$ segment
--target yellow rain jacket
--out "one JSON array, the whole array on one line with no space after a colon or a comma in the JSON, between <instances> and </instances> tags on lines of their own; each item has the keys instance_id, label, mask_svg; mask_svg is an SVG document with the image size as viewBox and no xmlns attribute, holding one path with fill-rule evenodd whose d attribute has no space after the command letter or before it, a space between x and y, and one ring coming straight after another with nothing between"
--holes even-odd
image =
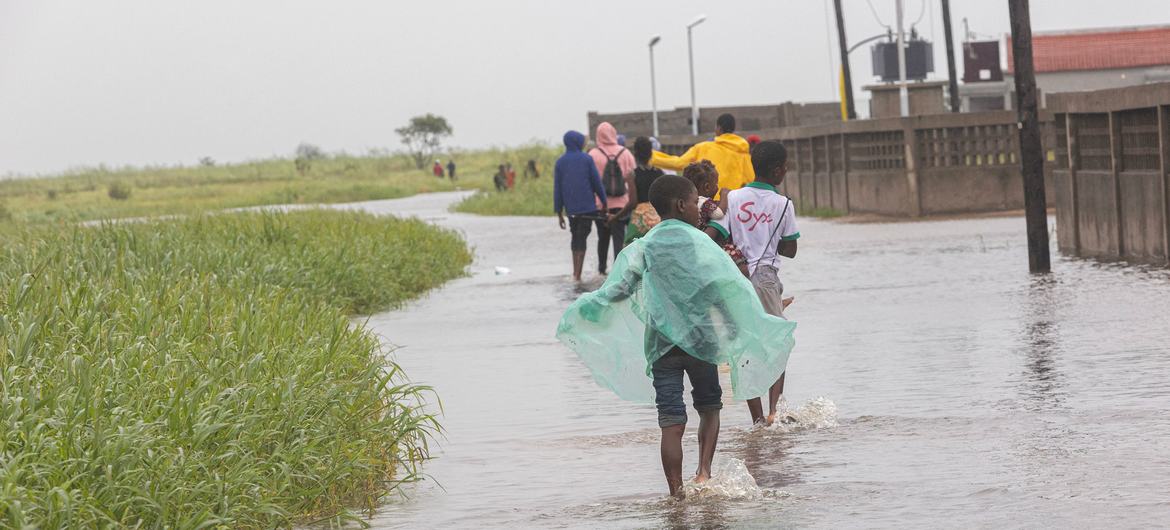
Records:
<instances>
[{"instance_id":1,"label":"yellow rain jacket","mask_svg":"<svg viewBox=\"0 0 1170 530\"><path fill-rule=\"evenodd\" d=\"M734 190L756 180L750 156L749 145L745 139L732 133L727 133L718 136L712 141L701 142L693 146L681 156L673 156L655 150L650 163L656 167L681 172L688 164L704 159L711 161L719 173L719 187Z\"/></svg>"}]
</instances>

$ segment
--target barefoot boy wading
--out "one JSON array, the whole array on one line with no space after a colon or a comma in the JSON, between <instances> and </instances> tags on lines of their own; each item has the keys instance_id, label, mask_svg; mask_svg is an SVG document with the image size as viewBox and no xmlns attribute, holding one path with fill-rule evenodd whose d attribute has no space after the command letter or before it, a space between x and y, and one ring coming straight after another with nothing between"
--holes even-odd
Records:
<instances>
[{"instance_id":1,"label":"barefoot boy wading","mask_svg":"<svg viewBox=\"0 0 1170 530\"><path fill-rule=\"evenodd\" d=\"M783 182L786 175L787 149L778 141L764 141L753 147L751 156L756 179L741 189L731 191L727 198L727 213L723 217L708 224L706 232L719 243L731 238L746 259L750 278L763 306L769 314L782 317L786 301L782 298L783 286L778 277L781 256L791 259L796 256L799 233L791 200L778 193L777 189ZM769 390L769 413L765 419L760 398L749 400L749 409L753 422L771 424L776 420L778 402L783 393L784 376L782 373Z\"/></svg>"},{"instance_id":2,"label":"barefoot boy wading","mask_svg":"<svg viewBox=\"0 0 1170 530\"><path fill-rule=\"evenodd\" d=\"M694 226L699 222L698 197L694 184L679 176L662 176L653 182L648 196L663 221L620 253L606 282L596 291L582 296L568 308L558 327L557 337L576 352L591 371L596 381L626 399L656 402L661 433L661 459L671 495L680 495L682 483L682 437L687 419L683 396L683 374L691 380L694 405L700 416L697 483L709 478L718 435L722 393L716 365L729 362L735 399L747 399L764 394L783 371L793 342L795 323L767 314L753 288L722 249Z\"/></svg>"}]
</instances>

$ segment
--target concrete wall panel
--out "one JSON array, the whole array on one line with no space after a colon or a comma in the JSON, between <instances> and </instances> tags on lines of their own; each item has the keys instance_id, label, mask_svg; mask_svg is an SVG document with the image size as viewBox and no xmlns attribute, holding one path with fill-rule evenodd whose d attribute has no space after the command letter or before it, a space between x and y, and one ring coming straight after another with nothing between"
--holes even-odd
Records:
<instances>
[{"instance_id":1,"label":"concrete wall panel","mask_svg":"<svg viewBox=\"0 0 1170 530\"><path fill-rule=\"evenodd\" d=\"M1123 214L1123 244L1124 258L1144 262L1162 261L1164 254L1165 222L1162 210L1161 185L1157 171L1135 172L1120 173L1121 205Z\"/></svg>"},{"instance_id":2,"label":"concrete wall panel","mask_svg":"<svg viewBox=\"0 0 1170 530\"><path fill-rule=\"evenodd\" d=\"M1080 229L1080 247L1083 255L1097 257L1117 257L1118 249L1118 231L1114 189L1111 172L1105 171L1091 171L1082 169L1077 172L1078 201L1077 208L1077 219Z\"/></svg>"}]
</instances>

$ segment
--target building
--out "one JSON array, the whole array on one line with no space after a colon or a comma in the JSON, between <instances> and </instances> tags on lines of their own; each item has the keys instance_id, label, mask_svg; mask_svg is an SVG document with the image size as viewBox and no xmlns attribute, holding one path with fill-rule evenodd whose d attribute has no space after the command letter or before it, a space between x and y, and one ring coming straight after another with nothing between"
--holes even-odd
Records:
<instances>
[{"instance_id":1,"label":"building","mask_svg":"<svg viewBox=\"0 0 1170 530\"><path fill-rule=\"evenodd\" d=\"M1042 107L1046 102L1046 95L1051 93L1099 90L1170 81L1170 25L1136 27L1102 28L1034 33L1032 42L1034 69ZM993 80L964 83L960 88L963 111L976 111L1011 109L1014 101L1014 63L1009 36L1004 37L1003 46L1006 51L1007 69L1001 81ZM970 60L965 52L964 60Z\"/></svg>"},{"instance_id":2,"label":"building","mask_svg":"<svg viewBox=\"0 0 1170 530\"><path fill-rule=\"evenodd\" d=\"M701 135L714 133L716 119L720 114L729 113L736 117L738 131L749 131L841 121L841 108L838 102L800 104L791 102L774 105L706 107L700 107L699 131ZM653 135L652 112L608 113L589 112L587 116L589 130L591 134L601 122L608 121L621 133L630 138L637 136L649 136ZM691 107L679 107L671 110L659 110L658 115L660 136L685 136L691 134Z\"/></svg>"}]
</instances>

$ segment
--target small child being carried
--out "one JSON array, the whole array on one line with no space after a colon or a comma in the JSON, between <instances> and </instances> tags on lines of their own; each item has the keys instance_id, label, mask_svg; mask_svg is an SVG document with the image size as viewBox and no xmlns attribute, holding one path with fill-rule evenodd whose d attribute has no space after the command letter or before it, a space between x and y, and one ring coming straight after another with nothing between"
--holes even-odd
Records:
<instances>
[{"instance_id":1,"label":"small child being carried","mask_svg":"<svg viewBox=\"0 0 1170 530\"><path fill-rule=\"evenodd\" d=\"M700 216L697 228L704 231L714 221L718 221L724 219L727 206L727 197L729 192L726 188L720 189L718 185L719 174L713 163L704 159L690 164L683 170L683 177L688 179L695 187L699 195L697 202ZM721 243L722 248L733 261L745 277L749 277L747 261L743 254L729 238ZM718 202L712 199L718 191L720 198Z\"/></svg>"}]
</instances>

